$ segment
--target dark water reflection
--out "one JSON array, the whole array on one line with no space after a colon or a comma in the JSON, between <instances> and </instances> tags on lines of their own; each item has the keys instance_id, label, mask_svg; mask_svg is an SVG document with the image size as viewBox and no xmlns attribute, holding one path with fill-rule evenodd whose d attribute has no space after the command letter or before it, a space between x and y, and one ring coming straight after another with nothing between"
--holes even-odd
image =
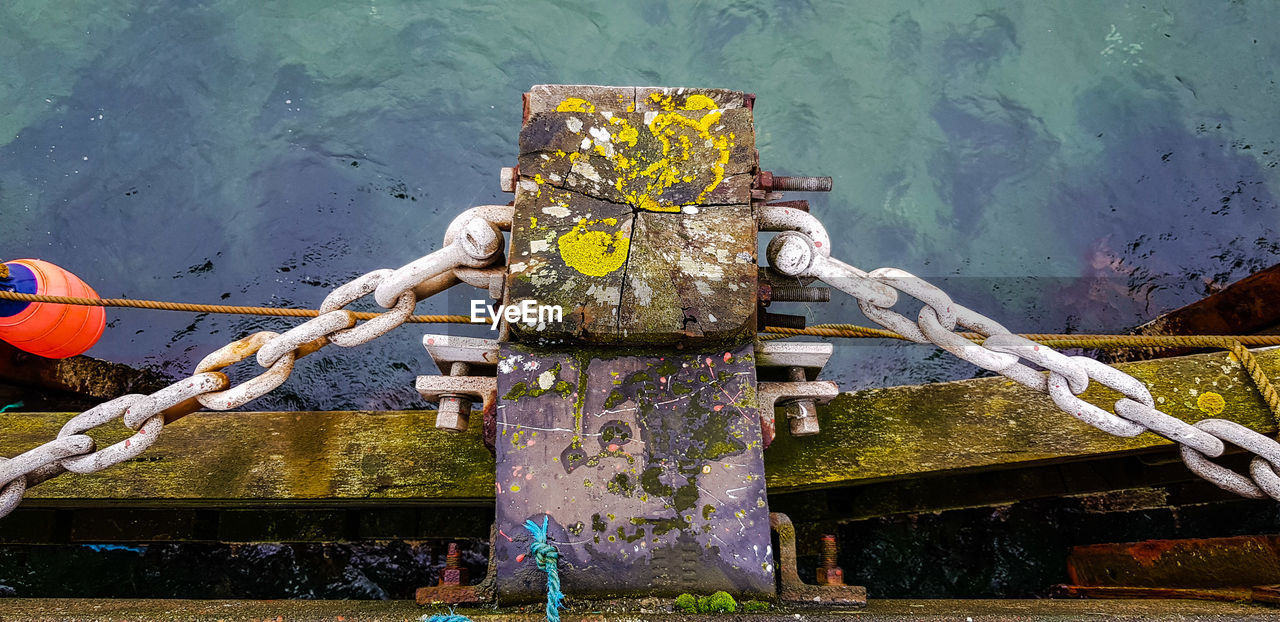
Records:
<instances>
[{"instance_id":1,"label":"dark water reflection","mask_svg":"<svg viewBox=\"0 0 1280 622\"><path fill-rule=\"evenodd\" d=\"M814 210L834 234L837 255L867 269L890 264L943 282L958 300L1026 332L1124 330L1277 261L1275 75L1280 48L1272 33L1280 5L1258 2L1150 6L1109 3L1030 6L1012 2L951 2L905 8L900 3L686 2L614 4L339 2L254 3L219 0L200 3L51 5L11 1L0 10L0 143L0 255L47 258L76 272L106 296L315 307L332 286L374 268L398 266L437 247L445 223L467 206L508 200L497 191L497 168L513 163L522 92L533 83L570 82L725 86L755 92L761 161L775 171L836 176L836 192L814 200ZM264 410L421 407L411 379L429 367L416 325L358 349L331 348L306 360L282 388L250 406ZM95 356L187 374L205 353L252 330L287 328L293 321L115 310ZM970 377L974 368L916 345L843 345L831 369L846 388ZM863 321L851 301L813 309L811 321ZM418 312L442 312L446 304L433 300Z\"/></svg>"}]
</instances>

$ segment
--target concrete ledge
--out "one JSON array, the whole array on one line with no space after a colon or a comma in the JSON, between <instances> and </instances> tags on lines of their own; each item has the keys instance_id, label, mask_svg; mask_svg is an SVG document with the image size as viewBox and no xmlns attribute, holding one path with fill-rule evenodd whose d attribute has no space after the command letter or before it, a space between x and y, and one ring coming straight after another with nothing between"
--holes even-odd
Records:
<instances>
[{"instance_id":1,"label":"concrete ledge","mask_svg":"<svg viewBox=\"0 0 1280 622\"><path fill-rule=\"evenodd\" d=\"M783 609L760 614L682 615L653 611L631 610L610 611L607 605L595 603L581 611L566 611L561 618L567 622L601 622L609 620L660 620L664 621L723 620L781 621L818 620L904 621L909 620L990 622L994 621L1143 620L1275 620L1278 610L1264 606L1233 603L1184 600L873 600L864 610L792 613ZM448 612L443 608L424 608L410 601L232 601L52 599L4 599L0 601L0 620L106 622L167 620L173 622L206 621L323 620L353 622L396 622L417 621L422 615ZM476 621L536 622L545 619L540 607L529 607L527 611L456 610Z\"/></svg>"}]
</instances>

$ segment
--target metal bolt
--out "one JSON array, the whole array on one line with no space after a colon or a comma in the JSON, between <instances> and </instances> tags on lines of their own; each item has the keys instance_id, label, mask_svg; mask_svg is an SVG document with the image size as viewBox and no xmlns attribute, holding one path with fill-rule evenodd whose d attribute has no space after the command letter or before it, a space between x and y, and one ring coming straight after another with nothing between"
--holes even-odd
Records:
<instances>
[{"instance_id":1,"label":"metal bolt","mask_svg":"<svg viewBox=\"0 0 1280 622\"><path fill-rule=\"evenodd\" d=\"M793 191L820 192L828 192L832 190L833 184L833 177L794 176L773 176L772 190Z\"/></svg>"},{"instance_id":2,"label":"metal bolt","mask_svg":"<svg viewBox=\"0 0 1280 622\"><path fill-rule=\"evenodd\" d=\"M515 192L519 176L518 167L502 167L500 170L500 188L502 192L513 193Z\"/></svg>"},{"instance_id":3,"label":"metal bolt","mask_svg":"<svg viewBox=\"0 0 1280 622\"><path fill-rule=\"evenodd\" d=\"M456 431L465 431L468 426L469 416L473 404L471 399L464 395L454 394L445 394L440 396L435 426L438 428ZM450 376L467 376L470 372L470 364L463 362L452 362L450 369Z\"/></svg>"},{"instance_id":4,"label":"metal bolt","mask_svg":"<svg viewBox=\"0 0 1280 622\"><path fill-rule=\"evenodd\" d=\"M832 190L834 180L830 177L796 176L778 176L769 171L760 171L755 180L755 188L772 191L794 191L817 192L828 192Z\"/></svg>"},{"instance_id":5,"label":"metal bolt","mask_svg":"<svg viewBox=\"0 0 1280 622\"><path fill-rule=\"evenodd\" d=\"M822 550L822 566L817 569L817 584L822 585L844 585L842 569L836 565L838 547L835 535L826 533L822 538L821 546Z\"/></svg>"},{"instance_id":6,"label":"metal bolt","mask_svg":"<svg viewBox=\"0 0 1280 622\"><path fill-rule=\"evenodd\" d=\"M469 571L461 566L459 549L457 544L451 542L448 546L445 562L445 566L440 575L439 585L463 585L468 583L469 575Z\"/></svg>"},{"instance_id":7,"label":"metal bolt","mask_svg":"<svg viewBox=\"0 0 1280 622\"><path fill-rule=\"evenodd\" d=\"M779 405L783 408L784 417L788 420L791 434L798 437L816 435L821 431L817 414L816 401L812 399L796 399L783 402ZM803 382L808 381L803 367L793 366L788 368L789 382Z\"/></svg>"},{"instance_id":8,"label":"metal bolt","mask_svg":"<svg viewBox=\"0 0 1280 622\"><path fill-rule=\"evenodd\" d=\"M791 231L785 231L775 236L767 246L766 253L770 266L779 272L787 276L797 276L810 268L816 251L812 239L802 233Z\"/></svg>"},{"instance_id":9,"label":"metal bolt","mask_svg":"<svg viewBox=\"0 0 1280 622\"><path fill-rule=\"evenodd\" d=\"M786 302L829 302L831 298L831 292L829 288L823 287L781 286L775 286L771 288L771 301Z\"/></svg>"},{"instance_id":10,"label":"metal bolt","mask_svg":"<svg viewBox=\"0 0 1280 622\"><path fill-rule=\"evenodd\" d=\"M765 327L774 327L794 329L801 329L805 328L806 322L806 317L799 315L771 313L762 309L758 311L758 319L760 324Z\"/></svg>"}]
</instances>

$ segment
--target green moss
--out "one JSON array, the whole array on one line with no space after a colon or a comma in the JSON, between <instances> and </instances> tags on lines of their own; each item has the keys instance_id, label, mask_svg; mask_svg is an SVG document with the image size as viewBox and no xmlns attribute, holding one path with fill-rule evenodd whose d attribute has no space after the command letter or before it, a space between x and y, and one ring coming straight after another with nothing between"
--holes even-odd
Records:
<instances>
[{"instance_id":1,"label":"green moss","mask_svg":"<svg viewBox=\"0 0 1280 622\"><path fill-rule=\"evenodd\" d=\"M525 382L518 382L504 395L503 399L508 400L516 400L519 398L524 396L527 392L527 386Z\"/></svg>"},{"instance_id":2,"label":"green moss","mask_svg":"<svg viewBox=\"0 0 1280 622\"><path fill-rule=\"evenodd\" d=\"M662 471L661 467L654 466L650 466L641 473L641 485L644 491L652 495L661 496L670 496L674 491L671 487L661 482L660 477Z\"/></svg>"},{"instance_id":3,"label":"green moss","mask_svg":"<svg viewBox=\"0 0 1280 622\"><path fill-rule=\"evenodd\" d=\"M690 481L689 483L681 487L676 490L673 498L673 507L679 512L695 507L699 492L695 481Z\"/></svg>"},{"instance_id":4,"label":"green moss","mask_svg":"<svg viewBox=\"0 0 1280 622\"><path fill-rule=\"evenodd\" d=\"M634 486L627 473L618 473L612 479L608 481L606 487L608 491L614 494L626 497L632 496L634 492Z\"/></svg>"},{"instance_id":5,"label":"green moss","mask_svg":"<svg viewBox=\"0 0 1280 622\"><path fill-rule=\"evenodd\" d=\"M737 604L731 595L724 591L718 591L709 596L705 596L697 598L698 610L699 613L732 613L737 611Z\"/></svg>"},{"instance_id":6,"label":"green moss","mask_svg":"<svg viewBox=\"0 0 1280 622\"><path fill-rule=\"evenodd\" d=\"M698 609L697 604L697 600L693 595L686 593L679 595L675 600L675 609L680 612L687 613L697 613Z\"/></svg>"},{"instance_id":7,"label":"green moss","mask_svg":"<svg viewBox=\"0 0 1280 622\"><path fill-rule=\"evenodd\" d=\"M749 600L742 603L742 608L744 612L761 612L768 611L770 607L769 603L763 601L753 600Z\"/></svg>"}]
</instances>

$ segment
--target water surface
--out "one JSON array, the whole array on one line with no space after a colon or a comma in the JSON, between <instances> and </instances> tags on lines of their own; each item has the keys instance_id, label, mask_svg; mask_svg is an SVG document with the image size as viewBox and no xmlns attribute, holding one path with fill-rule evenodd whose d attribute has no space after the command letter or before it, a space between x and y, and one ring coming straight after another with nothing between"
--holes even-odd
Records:
<instances>
[{"instance_id":1,"label":"water surface","mask_svg":"<svg viewBox=\"0 0 1280 622\"><path fill-rule=\"evenodd\" d=\"M522 92L536 82L718 86L754 92L761 163L779 173L832 175L836 191L813 198L814 211L834 234L836 255L865 269L892 265L941 281L957 300L1025 332L1121 331L1278 261L1276 66L1280 66L1280 5L1269 2L770 2L518 3L369 1L48 2L21 0L0 7L0 256L49 259L79 274L105 296L284 306L316 307L331 288L371 269L397 266L437 248L446 222L466 207L509 200L497 188L497 169L514 163ZM418 343L424 327L412 325L364 347L328 349L303 361L289 383L249 407L261 409L413 408L422 406L411 380L433 368ZM295 321L115 309L94 356L187 374L206 353L253 330L288 328ZM827 374L849 388L971 377L976 369L922 346L869 345L841 347ZM837 294L837 303L809 309L811 321L859 321L856 305ZM443 301L429 301L418 312L445 311Z\"/></svg>"}]
</instances>

